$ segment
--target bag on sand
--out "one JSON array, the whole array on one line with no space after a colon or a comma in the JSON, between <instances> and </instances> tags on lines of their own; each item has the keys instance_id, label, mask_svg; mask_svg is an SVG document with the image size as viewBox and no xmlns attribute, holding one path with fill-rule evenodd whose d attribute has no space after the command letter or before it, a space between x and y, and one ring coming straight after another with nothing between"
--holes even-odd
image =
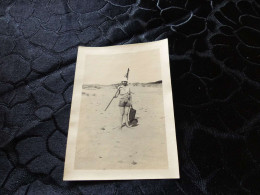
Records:
<instances>
[{"instance_id":1,"label":"bag on sand","mask_svg":"<svg viewBox=\"0 0 260 195\"><path fill-rule=\"evenodd\" d=\"M132 127L133 126L137 126L138 121L135 117L136 113L136 110L132 108L132 105L130 108L128 119L128 126Z\"/></svg>"}]
</instances>

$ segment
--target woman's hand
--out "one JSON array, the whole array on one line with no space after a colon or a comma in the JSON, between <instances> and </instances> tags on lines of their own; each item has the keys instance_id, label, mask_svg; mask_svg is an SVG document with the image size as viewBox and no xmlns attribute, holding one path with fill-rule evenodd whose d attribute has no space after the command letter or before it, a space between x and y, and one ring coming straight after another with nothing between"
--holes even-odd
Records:
<instances>
[{"instance_id":1,"label":"woman's hand","mask_svg":"<svg viewBox=\"0 0 260 195\"><path fill-rule=\"evenodd\" d=\"M120 92L120 90L118 90L114 96L113 98L117 98L119 96Z\"/></svg>"}]
</instances>

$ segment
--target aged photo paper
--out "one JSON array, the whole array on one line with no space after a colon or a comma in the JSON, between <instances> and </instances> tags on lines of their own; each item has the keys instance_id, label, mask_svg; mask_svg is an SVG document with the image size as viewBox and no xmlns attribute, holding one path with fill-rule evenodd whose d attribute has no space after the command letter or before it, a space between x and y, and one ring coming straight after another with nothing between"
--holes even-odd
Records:
<instances>
[{"instance_id":1,"label":"aged photo paper","mask_svg":"<svg viewBox=\"0 0 260 195\"><path fill-rule=\"evenodd\" d=\"M70 118L64 172L64 180L95 180L146 179L179 178L179 171L172 94L168 48L168 39L159 41L126 45L103 47L79 47L77 59Z\"/></svg>"}]
</instances>

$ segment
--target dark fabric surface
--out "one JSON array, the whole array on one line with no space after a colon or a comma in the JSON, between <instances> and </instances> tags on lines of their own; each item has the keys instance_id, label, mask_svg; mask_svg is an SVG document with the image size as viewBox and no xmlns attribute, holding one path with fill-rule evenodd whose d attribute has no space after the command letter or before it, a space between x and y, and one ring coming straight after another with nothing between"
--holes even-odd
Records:
<instances>
[{"instance_id":1,"label":"dark fabric surface","mask_svg":"<svg viewBox=\"0 0 260 195\"><path fill-rule=\"evenodd\" d=\"M0 194L143 194L260 194L260 83L260 2L248 0L145 0L48 0L5 0L0 2L0 187ZM181 180L106 181L102 182L62 182L65 150L77 50L77 45L92 46L103 46L143 42L159 40L168 37L172 79Z\"/></svg>"}]
</instances>

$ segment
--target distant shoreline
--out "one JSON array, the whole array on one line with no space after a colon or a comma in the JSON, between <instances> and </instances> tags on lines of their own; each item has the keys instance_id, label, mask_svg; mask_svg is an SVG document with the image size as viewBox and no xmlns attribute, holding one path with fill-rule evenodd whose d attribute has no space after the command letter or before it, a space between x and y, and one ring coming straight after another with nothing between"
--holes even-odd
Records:
<instances>
[{"instance_id":1,"label":"distant shoreline","mask_svg":"<svg viewBox=\"0 0 260 195\"><path fill-rule=\"evenodd\" d=\"M120 83L116 84L111 84L107 85L97 84L83 84L82 87L84 89L91 88L95 88L99 89L103 87L109 87L113 86L116 87L120 85ZM141 86L145 87L150 86L154 86L162 84L162 80L160 80L158 81L145 83L141 83L137 82L129 83L130 86Z\"/></svg>"}]
</instances>

